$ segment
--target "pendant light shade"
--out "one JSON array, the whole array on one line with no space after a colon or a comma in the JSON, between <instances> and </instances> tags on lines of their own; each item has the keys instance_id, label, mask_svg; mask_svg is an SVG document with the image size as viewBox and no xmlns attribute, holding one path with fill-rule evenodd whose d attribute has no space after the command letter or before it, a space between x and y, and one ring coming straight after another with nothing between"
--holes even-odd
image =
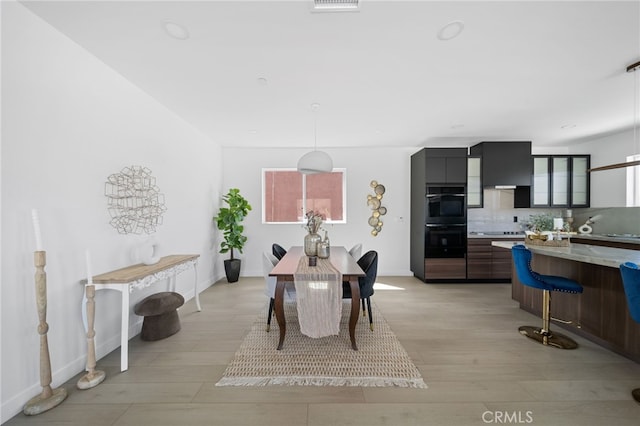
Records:
<instances>
[{"instance_id":1,"label":"pendant light shade","mask_svg":"<svg viewBox=\"0 0 640 426\"><path fill-rule=\"evenodd\" d=\"M328 173L333 170L333 162L330 156L326 152L314 150L307 153L300 158L297 165L298 171L303 174Z\"/></svg>"},{"instance_id":2,"label":"pendant light shade","mask_svg":"<svg viewBox=\"0 0 640 426\"><path fill-rule=\"evenodd\" d=\"M314 117L314 150L305 154L298 160L297 167L298 172L305 174L330 173L333 169L333 162L330 156L326 152L317 150L317 130L316 121ZM311 110L315 113L319 109L319 104L313 103L311 106Z\"/></svg>"}]
</instances>

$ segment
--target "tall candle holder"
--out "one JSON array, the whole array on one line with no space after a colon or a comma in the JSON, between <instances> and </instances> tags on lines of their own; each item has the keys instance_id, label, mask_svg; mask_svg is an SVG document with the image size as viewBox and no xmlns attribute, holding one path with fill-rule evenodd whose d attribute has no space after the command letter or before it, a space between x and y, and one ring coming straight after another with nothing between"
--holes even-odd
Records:
<instances>
[{"instance_id":1,"label":"tall candle holder","mask_svg":"<svg viewBox=\"0 0 640 426\"><path fill-rule=\"evenodd\" d=\"M23 411L25 415L36 415L55 407L61 403L67 396L67 391L63 388L52 389L50 385L52 380L50 359L47 336L48 328L46 321L47 296L46 281L46 274L44 270L46 263L46 251L39 250L34 253L34 264L36 269L35 278L37 310L39 318L38 332L40 335L40 380L43 392L27 402L24 407Z\"/></svg>"}]
</instances>

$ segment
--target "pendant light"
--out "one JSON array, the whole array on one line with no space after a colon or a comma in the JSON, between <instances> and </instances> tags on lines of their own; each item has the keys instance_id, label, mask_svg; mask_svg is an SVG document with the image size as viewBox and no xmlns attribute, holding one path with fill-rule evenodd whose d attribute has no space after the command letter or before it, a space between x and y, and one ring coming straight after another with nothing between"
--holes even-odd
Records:
<instances>
[{"instance_id":1,"label":"pendant light","mask_svg":"<svg viewBox=\"0 0 640 426\"><path fill-rule=\"evenodd\" d=\"M638 138L638 81L640 73L640 61L629 65L626 69L627 72L639 72L634 77L634 118L633 137L636 148L638 154L640 154L640 142ZM627 167L638 166L640 165L640 160L634 160L621 163L612 164L594 168L587 170L590 172L608 170Z\"/></svg>"},{"instance_id":2,"label":"pendant light","mask_svg":"<svg viewBox=\"0 0 640 426\"><path fill-rule=\"evenodd\" d=\"M330 173L333 169L333 162L330 156L326 152L317 150L317 138L316 119L314 115L314 150L304 155L298 160L297 167L298 172L305 174ZM311 105L312 112L316 113L320 105L316 103Z\"/></svg>"}]
</instances>

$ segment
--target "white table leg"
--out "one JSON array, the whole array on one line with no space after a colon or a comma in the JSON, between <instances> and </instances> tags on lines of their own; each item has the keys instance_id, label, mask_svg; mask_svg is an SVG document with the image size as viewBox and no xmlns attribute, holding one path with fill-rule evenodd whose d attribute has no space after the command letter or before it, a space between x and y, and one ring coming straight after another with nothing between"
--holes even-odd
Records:
<instances>
[{"instance_id":1,"label":"white table leg","mask_svg":"<svg viewBox=\"0 0 640 426\"><path fill-rule=\"evenodd\" d=\"M128 370L128 338L129 316L129 286L125 285L121 292L122 296L121 328L121 372Z\"/></svg>"},{"instance_id":2,"label":"white table leg","mask_svg":"<svg viewBox=\"0 0 640 426\"><path fill-rule=\"evenodd\" d=\"M197 286L198 282L197 265L197 262L194 262L194 273L195 277L194 286L194 295L196 303L197 309L197 311L202 311L200 303L198 290Z\"/></svg>"},{"instance_id":3,"label":"white table leg","mask_svg":"<svg viewBox=\"0 0 640 426\"><path fill-rule=\"evenodd\" d=\"M82 287L84 288L81 308L82 318L85 334L88 332L88 327L87 312L86 308L87 298L86 284Z\"/></svg>"}]
</instances>

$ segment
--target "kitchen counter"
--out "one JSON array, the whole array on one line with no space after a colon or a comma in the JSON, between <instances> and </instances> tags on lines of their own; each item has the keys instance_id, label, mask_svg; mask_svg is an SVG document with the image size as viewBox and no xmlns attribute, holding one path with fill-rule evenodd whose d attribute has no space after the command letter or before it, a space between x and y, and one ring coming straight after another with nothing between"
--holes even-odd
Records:
<instances>
[{"instance_id":1,"label":"kitchen counter","mask_svg":"<svg viewBox=\"0 0 640 426\"><path fill-rule=\"evenodd\" d=\"M640 236L633 234L577 234L571 238L576 238L586 240L601 241L614 242L618 242L632 244L636 244L640 246Z\"/></svg>"},{"instance_id":2,"label":"kitchen counter","mask_svg":"<svg viewBox=\"0 0 640 426\"><path fill-rule=\"evenodd\" d=\"M467 234L467 238L473 239L474 238L492 239L499 240L503 240L507 239L514 240L522 240L523 242L525 236L524 233L514 234L497 233L489 232L471 232Z\"/></svg>"},{"instance_id":3,"label":"kitchen counter","mask_svg":"<svg viewBox=\"0 0 640 426\"><path fill-rule=\"evenodd\" d=\"M533 254L531 262L532 269L540 274L560 276L575 280L581 284L584 290L582 294L573 294L553 291L551 311L553 317L574 322L570 324L554 323L552 327L564 328L609 349L640 363L640 323L636 323L630 316L619 267L621 263L628 261L640 264L640 250L601 246L571 242L568 247L550 247L535 245L527 245ZM543 300L540 290L522 284L514 269L512 275L512 298L519 302L520 308L541 317ZM498 250L511 250L512 242L493 240L491 244Z\"/></svg>"},{"instance_id":4,"label":"kitchen counter","mask_svg":"<svg viewBox=\"0 0 640 426\"><path fill-rule=\"evenodd\" d=\"M584 244L571 243L568 247L549 247L537 245L527 245L531 252L543 255L608 267L619 268L620 263L629 262L633 262L640 265L640 251ZM493 241L492 245L498 247L509 249L513 246L513 242L499 241Z\"/></svg>"}]
</instances>

